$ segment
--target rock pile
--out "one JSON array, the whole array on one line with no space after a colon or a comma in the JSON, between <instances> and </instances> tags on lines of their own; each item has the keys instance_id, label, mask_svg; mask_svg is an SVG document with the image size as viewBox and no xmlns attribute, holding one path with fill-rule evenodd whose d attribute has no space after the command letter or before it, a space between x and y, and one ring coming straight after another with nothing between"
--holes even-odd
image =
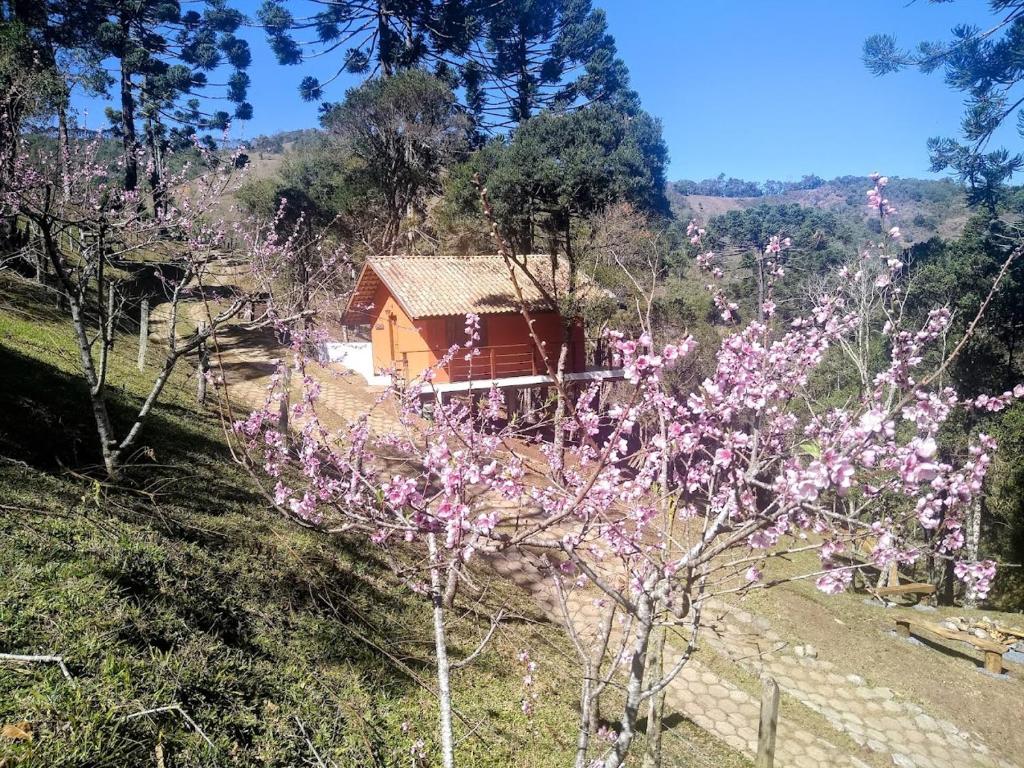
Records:
<instances>
[{"instance_id":1,"label":"rock pile","mask_svg":"<svg viewBox=\"0 0 1024 768\"><path fill-rule=\"evenodd\" d=\"M987 617L972 619L958 616L944 619L940 624L950 630L967 632L981 639L988 639L1009 646L1015 651L1024 652L1024 629L1017 627L1007 627L998 623Z\"/></svg>"}]
</instances>

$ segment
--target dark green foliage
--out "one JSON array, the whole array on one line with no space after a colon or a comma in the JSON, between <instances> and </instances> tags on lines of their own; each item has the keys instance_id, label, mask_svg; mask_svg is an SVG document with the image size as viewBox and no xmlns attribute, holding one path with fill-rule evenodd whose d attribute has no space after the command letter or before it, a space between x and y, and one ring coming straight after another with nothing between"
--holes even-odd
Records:
<instances>
[{"instance_id":1,"label":"dark green foliage","mask_svg":"<svg viewBox=\"0 0 1024 768\"><path fill-rule=\"evenodd\" d=\"M1024 407L1018 403L983 428L996 439L999 447L987 480L987 493L984 500L982 523L982 552L986 555L993 555L1005 563L1024 563ZM1024 571L1020 568L1003 568L995 583L994 603L1000 610L1021 611L1024 607Z\"/></svg>"},{"instance_id":2,"label":"dark green foliage","mask_svg":"<svg viewBox=\"0 0 1024 768\"><path fill-rule=\"evenodd\" d=\"M748 198L736 202L736 207L744 207L759 203L758 198L782 198L776 202L793 202L829 211L842 219L860 239L880 232L879 223L867 208L865 192L872 185L867 177L848 175L826 180L814 175L806 175L800 181L788 182L767 181L762 184L738 179L719 178L696 182L684 180L671 183L667 191L677 215L683 220L701 219L702 202L689 200L687 195ZM888 194L899 210L892 224L900 225L905 242L921 241L936 235L948 237L957 234L967 214L964 186L950 179L925 179L889 177ZM1009 200L1006 207L1013 208Z\"/></svg>"},{"instance_id":3,"label":"dark green foliage","mask_svg":"<svg viewBox=\"0 0 1024 768\"><path fill-rule=\"evenodd\" d=\"M914 247L909 255L913 271L907 302L908 316L920 324L931 307L946 305L954 311L951 344L957 343L974 317L1015 244L1019 241L1019 234L1005 224L978 216L969 223L960 239L946 243L936 239ZM996 437L999 444L984 500L982 554L1007 562L1024 562L1024 416L1024 410L1019 403L1001 414L975 412L944 432L947 443L962 447L970 435L984 431ZM999 290L993 297L979 326L947 371L948 382L965 397L1003 393L1024 380L1024 260L1014 260ZM997 601L1006 608L1021 609L1020 575L1007 568L996 581Z\"/></svg>"},{"instance_id":4,"label":"dark green foliage","mask_svg":"<svg viewBox=\"0 0 1024 768\"><path fill-rule=\"evenodd\" d=\"M808 293L812 284L826 276L856 253L856 238L851 226L833 213L792 203L776 205L761 204L755 207L728 212L711 220L708 227L708 239L713 248L740 256L739 262L744 268L743 274L751 277L742 277L738 294L749 315L753 312L758 293L755 279L755 256L761 254L773 236L792 239L792 246L781 254L785 274L775 287L775 299L782 317L786 318L805 309Z\"/></svg>"},{"instance_id":5,"label":"dark green foliage","mask_svg":"<svg viewBox=\"0 0 1024 768\"><path fill-rule=\"evenodd\" d=\"M17 135L24 121L39 117L47 117L53 114L65 95L63 84L57 71L44 63L39 44L32 36L29 28L19 21L8 22L0 20L0 108L3 116L0 125L5 142L10 142L12 136Z\"/></svg>"},{"instance_id":6,"label":"dark green foliage","mask_svg":"<svg viewBox=\"0 0 1024 768\"><path fill-rule=\"evenodd\" d=\"M34 121L51 117L66 100L66 92L62 79L55 68L44 63L47 58L41 54L39 42L32 37L28 28L20 22L7 22L0 15L0 188L4 187L14 171L18 140L24 130ZM0 225L0 245L7 237L7 225L4 219ZM0 205L0 217L5 217L8 212Z\"/></svg>"},{"instance_id":7,"label":"dark green foliage","mask_svg":"<svg viewBox=\"0 0 1024 768\"><path fill-rule=\"evenodd\" d=\"M178 0L46 0L27 15L35 35L46 44L51 59L71 63L72 69L66 74L90 90L117 100L105 110L115 132L122 138L125 187L133 190L138 182L138 148L141 143L150 154L149 184L155 190L159 185L163 159L168 150L190 148L193 134L202 130L224 131L232 121L251 118L252 106L245 101L250 81L245 71L252 61L247 42L235 35L245 17L222 0L206 0L197 8L183 9ZM222 98L233 104L233 113L203 105L211 73L225 74ZM119 72L116 80L109 72Z\"/></svg>"},{"instance_id":8,"label":"dark green foliage","mask_svg":"<svg viewBox=\"0 0 1024 768\"><path fill-rule=\"evenodd\" d=\"M291 232L300 215L313 227L320 228L339 225L338 216L345 216L351 213L359 196L347 183L349 172L349 160L332 148L326 137L319 133L314 137L304 139L301 149L287 154L277 174L273 177L252 179L245 182L235 195L246 212L266 219L272 218L280 207L282 199L286 201L281 233Z\"/></svg>"},{"instance_id":9,"label":"dark green foliage","mask_svg":"<svg viewBox=\"0 0 1024 768\"><path fill-rule=\"evenodd\" d=\"M798 181L786 181L768 180L762 183L729 177L722 173L717 178L694 181L685 179L672 182L673 189L680 195L703 195L717 197L741 197L782 196L788 193L827 187L833 189L839 194L848 196L851 205L862 205L867 182L865 177L849 175L826 180L814 174L805 175ZM890 177L889 193L896 199L949 204L962 194L962 188L948 179L938 180Z\"/></svg>"},{"instance_id":10,"label":"dark green foliage","mask_svg":"<svg viewBox=\"0 0 1024 768\"><path fill-rule=\"evenodd\" d=\"M728 212L710 221L709 236L713 239L718 238L739 247L763 251L773 235L793 238L794 246L814 251L820 251L831 242L839 238L849 237L842 222L832 213L792 203L773 205L762 204L752 208Z\"/></svg>"},{"instance_id":11,"label":"dark green foliage","mask_svg":"<svg viewBox=\"0 0 1024 768\"><path fill-rule=\"evenodd\" d=\"M803 176L800 180L791 182L772 180L767 180L763 185L764 194L767 196L779 196L791 191L810 190L819 188L827 183L824 179L814 174L809 174Z\"/></svg>"},{"instance_id":12,"label":"dark green foliage","mask_svg":"<svg viewBox=\"0 0 1024 768\"><path fill-rule=\"evenodd\" d=\"M816 189L826 184L825 180L815 174L805 175L798 181L789 182L770 179L762 183L744 180L733 177L727 178L722 172L718 177L701 181L681 180L672 183L676 192L682 195L702 195L720 197L747 197L780 196L792 191Z\"/></svg>"},{"instance_id":13,"label":"dark green foliage","mask_svg":"<svg viewBox=\"0 0 1024 768\"><path fill-rule=\"evenodd\" d=\"M522 125L509 140L495 139L454 172L446 194L450 208L465 212L479 211L479 199L471 181L474 174L479 174L490 194L498 220L524 251L537 246L538 229L554 240L565 237L573 220L594 214L613 202L629 202L641 212L668 216L664 174L668 156L659 121L642 112L630 117L608 106L597 105L569 113L544 113Z\"/></svg>"},{"instance_id":14,"label":"dark green foliage","mask_svg":"<svg viewBox=\"0 0 1024 768\"><path fill-rule=\"evenodd\" d=\"M321 131L315 128L304 128L291 131L278 132L270 135L261 135L245 143L251 151L261 152L278 153L284 152L288 144L295 148L317 143L322 137Z\"/></svg>"},{"instance_id":15,"label":"dark green foliage","mask_svg":"<svg viewBox=\"0 0 1024 768\"><path fill-rule=\"evenodd\" d=\"M908 310L922 316L930 307L948 305L955 311L955 324L961 332L974 317L1013 247L1017 233L999 221L989 223L980 217L971 220L959 240L945 243L936 239L914 247L908 255L914 270L911 288L908 294ZM951 368L959 383L959 391L966 396L1003 391L1024 379L1024 302L1021 298L1024 287L1024 261L1018 258L1014 261L1004 282L987 309L979 329Z\"/></svg>"},{"instance_id":16,"label":"dark green foliage","mask_svg":"<svg viewBox=\"0 0 1024 768\"><path fill-rule=\"evenodd\" d=\"M1001 198L1003 185L1024 166L1024 156L1002 149L988 150L988 144L997 128L1016 114L1019 132L1024 136L1024 110L1020 110L1024 69L1020 64L1024 51L1024 3L1019 0L990 0L989 4L996 18L987 29L961 24L952 30L952 40L939 42L922 42L912 51L901 49L892 35L873 35L864 43L864 62L875 75L882 75L914 66L927 74L943 68L947 85L964 94L965 106L962 122L962 140L936 137L928 141L933 171L952 169L961 180L969 185L970 203L986 205L993 213Z\"/></svg>"},{"instance_id":17,"label":"dark green foliage","mask_svg":"<svg viewBox=\"0 0 1024 768\"><path fill-rule=\"evenodd\" d=\"M384 252L396 249L405 221L407 230L425 217L427 197L439 193L441 171L468 147L469 124L459 110L454 94L444 82L420 70L408 70L387 78L374 79L347 93L345 100L325 113L321 121L331 137L331 148L348 159L343 185L351 191L350 212L376 221L374 234L364 229L367 238Z\"/></svg>"},{"instance_id":18,"label":"dark green foliage","mask_svg":"<svg viewBox=\"0 0 1024 768\"><path fill-rule=\"evenodd\" d=\"M363 2L315 0L315 13L294 14L282 0L265 0L259 10L259 18L266 30L273 50L282 64L291 65L301 63L303 56L303 46L314 40L318 52L337 53L339 61L338 72L365 73L390 75L403 68L429 63L441 54L452 50L462 39L457 26L449 21L440 29L434 22L442 22L441 7L430 0L374 0ZM318 101L323 89L316 78L306 77L301 90L305 98ZM466 2L445 3L454 7L445 9L447 13L460 17Z\"/></svg>"},{"instance_id":19,"label":"dark green foliage","mask_svg":"<svg viewBox=\"0 0 1024 768\"><path fill-rule=\"evenodd\" d=\"M628 88L628 72L624 63L618 58L614 40L608 32L604 11L591 7L590 0L511 0L503 3L483 3L480 14L483 31L483 43L490 57L484 61L469 58L489 75L485 78L467 77L467 102L483 124L516 125L546 109L565 109L581 101L609 103L624 112L635 112L639 107L638 96Z\"/></svg>"},{"instance_id":20,"label":"dark green foliage","mask_svg":"<svg viewBox=\"0 0 1024 768\"><path fill-rule=\"evenodd\" d=\"M428 201L439 194L442 170L468 149L469 123L459 110L454 95L444 82L420 70L407 70L388 78L377 78L349 91L341 104L333 104L323 111L324 132L311 132L297 137L297 151L289 152L275 179L263 179L246 183L239 192L240 201L251 212L267 217L274 215L283 197L287 200L284 227L291 228L301 213L307 224L316 227L331 226L340 235L374 251L386 252L407 247L423 226Z\"/></svg>"},{"instance_id":21,"label":"dark green foliage","mask_svg":"<svg viewBox=\"0 0 1024 768\"><path fill-rule=\"evenodd\" d=\"M758 197L764 194L762 187L758 182L746 181L732 177L727 178L723 172L713 179L705 179L701 181L694 181L685 179L673 182L673 186L676 192L683 195L703 195L721 197Z\"/></svg>"},{"instance_id":22,"label":"dark green foliage","mask_svg":"<svg viewBox=\"0 0 1024 768\"><path fill-rule=\"evenodd\" d=\"M388 77L410 68L429 70L464 97L464 106L479 127L489 129L513 126L548 108L564 109L594 102L610 103L627 112L638 108L638 96L628 88L628 71L618 55L603 12L593 8L589 0L508 0L496 3L488 0L374 0L366 2L316 0L317 11L308 15L294 14L283 0L265 0L258 13L280 64L299 65L305 55L332 56L338 67L331 81L343 72ZM327 84L308 74L300 80L299 93L308 100L322 100Z\"/></svg>"}]
</instances>

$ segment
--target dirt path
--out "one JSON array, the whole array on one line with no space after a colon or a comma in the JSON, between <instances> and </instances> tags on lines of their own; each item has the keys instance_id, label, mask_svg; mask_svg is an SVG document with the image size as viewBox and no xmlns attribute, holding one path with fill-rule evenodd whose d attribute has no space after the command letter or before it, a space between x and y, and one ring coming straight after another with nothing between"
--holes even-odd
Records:
<instances>
[{"instance_id":1,"label":"dirt path","mask_svg":"<svg viewBox=\"0 0 1024 768\"><path fill-rule=\"evenodd\" d=\"M731 669L742 670L752 680L763 673L775 676L785 694L779 725L776 766L810 768L817 766L887 766L934 768L955 764L959 768L1012 768L1017 764L998 757L981 739L886 688L870 686L861 678L827 661L796 657L764 621L740 610L722 609L702 641ZM721 741L751 757L756 750L760 698L751 685L740 685L733 674L715 672L720 665L693 659L666 691L668 712L683 715ZM282 352L270 334L252 334L235 327L219 337L218 354L232 399L255 406L264 403L268 381ZM396 424L394 410L375 405L378 395L358 378L330 368L316 375L322 386L320 409L324 423L337 428L370 412L371 428L382 433ZM551 620L561 623L562 617L555 595L541 572L522 553L508 552L490 559L493 569L529 592ZM581 591L571 595L570 610L577 628L596 627L601 616L591 594Z\"/></svg>"}]
</instances>

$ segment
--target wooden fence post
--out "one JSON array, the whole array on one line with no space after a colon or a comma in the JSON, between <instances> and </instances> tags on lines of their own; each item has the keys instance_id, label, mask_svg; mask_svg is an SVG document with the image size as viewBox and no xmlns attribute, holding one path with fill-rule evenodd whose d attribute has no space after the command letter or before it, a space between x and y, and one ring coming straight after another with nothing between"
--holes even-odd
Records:
<instances>
[{"instance_id":1,"label":"wooden fence post","mask_svg":"<svg viewBox=\"0 0 1024 768\"><path fill-rule=\"evenodd\" d=\"M107 283L107 316L106 320L107 326L105 330L106 342L109 346L113 345L115 326L116 298L114 284L109 281Z\"/></svg>"},{"instance_id":2,"label":"wooden fence post","mask_svg":"<svg viewBox=\"0 0 1024 768\"><path fill-rule=\"evenodd\" d=\"M137 366L139 371L144 371L147 351L149 332L149 299L145 297L141 300L140 311L140 317Z\"/></svg>"},{"instance_id":3,"label":"wooden fence post","mask_svg":"<svg viewBox=\"0 0 1024 768\"><path fill-rule=\"evenodd\" d=\"M280 401L279 419L278 430L282 438L284 447L287 452L290 448L289 420L291 369L289 366L285 366L283 371L282 382L283 395Z\"/></svg>"},{"instance_id":4,"label":"wooden fence post","mask_svg":"<svg viewBox=\"0 0 1024 768\"><path fill-rule=\"evenodd\" d=\"M755 764L756 768L773 768L774 761L780 692L778 685L773 678L766 677L762 680L763 686L758 737L758 746Z\"/></svg>"},{"instance_id":5,"label":"wooden fence post","mask_svg":"<svg viewBox=\"0 0 1024 768\"><path fill-rule=\"evenodd\" d=\"M209 353L205 340L200 343L198 350L198 360L197 371L198 375L197 386L197 401L201 404L205 404L207 389L207 377L209 366ZM206 323L201 321L198 325L197 332L200 336L206 331Z\"/></svg>"}]
</instances>

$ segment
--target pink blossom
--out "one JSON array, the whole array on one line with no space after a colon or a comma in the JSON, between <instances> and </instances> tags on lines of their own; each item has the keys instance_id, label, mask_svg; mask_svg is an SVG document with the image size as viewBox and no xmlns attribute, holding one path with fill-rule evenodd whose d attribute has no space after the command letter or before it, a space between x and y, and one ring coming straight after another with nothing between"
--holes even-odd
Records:
<instances>
[{"instance_id":1,"label":"pink blossom","mask_svg":"<svg viewBox=\"0 0 1024 768\"><path fill-rule=\"evenodd\" d=\"M884 414L876 410L872 410L863 414L860 420L860 427L867 432L874 433L881 431L884 421Z\"/></svg>"},{"instance_id":2,"label":"pink blossom","mask_svg":"<svg viewBox=\"0 0 1024 768\"><path fill-rule=\"evenodd\" d=\"M991 585L996 573L996 563L990 559L984 561L969 563L970 562L959 561L954 564L954 574L966 584L968 598L984 600L991 589Z\"/></svg>"},{"instance_id":3,"label":"pink blossom","mask_svg":"<svg viewBox=\"0 0 1024 768\"><path fill-rule=\"evenodd\" d=\"M819 590L827 594L839 594L846 591L852 579L852 572L847 570L842 571L831 571L820 576L816 581L816 585Z\"/></svg>"}]
</instances>

